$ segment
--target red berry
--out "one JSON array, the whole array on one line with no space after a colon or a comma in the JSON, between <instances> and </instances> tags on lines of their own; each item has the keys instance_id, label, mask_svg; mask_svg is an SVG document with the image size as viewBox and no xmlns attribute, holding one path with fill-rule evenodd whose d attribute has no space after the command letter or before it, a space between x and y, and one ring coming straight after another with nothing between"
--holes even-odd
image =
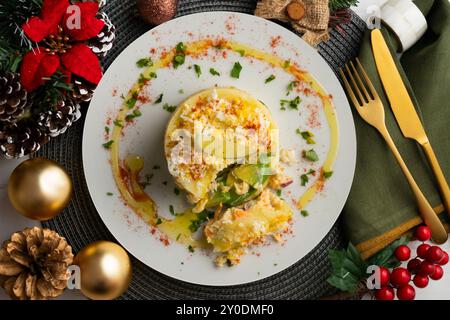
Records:
<instances>
[{"instance_id":1,"label":"red berry","mask_svg":"<svg viewBox=\"0 0 450 320\"><path fill-rule=\"evenodd\" d=\"M404 245L400 245L395 249L394 253L396 257L399 261L407 261L410 257L411 251L408 246Z\"/></svg>"},{"instance_id":2,"label":"red berry","mask_svg":"<svg viewBox=\"0 0 450 320\"><path fill-rule=\"evenodd\" d=\"M428 261L423 261L421 264L419 272L421 275L425 275L427 276L432 275L435 271L435 265L431 263Z\"/></svg>"},{"instance_id":3,"label":"red berry","mask_svg":"<svg viewBox=\"0 0 450 320\"><path fill-rule=\"evenodd\" d=\"M380 275L380 286L383 287L387 286L389 284L390 278L390 273L388 269L384 267L380 267L379 269Z\"/></svg>"},{"instance_id":4,"label":"red berry","mask_svg":"<svg viewBox=\"0 0 450 320\"><path fill-rule=\"evenodd\" d=\"M426 259L427 252L431 246L427 244L422 244L418 246L417 250L417 254L420 258L425 259Z\"/></svg>"},{"instance_id":5,"label":"red berry","mask_svg":"<svg viewBox=\"0 0 450 320\"><path fill-rule=\"evenodd\" d=\"M436 246L431 246L427 252L426 257L427 261L434 263L436 263L440 261L443 258L444 254L443 250L440 247Z\"/></svg>"},{"instance_id":6,"label":"red berry","mask_svg":"<svg viewBox=\"0 0 450 320\"><path fill-rule=\"evenodd\" d=\"M414 277L413 282L414 283L416 287L420 288L424 288L428 285L429 281L429 280L428 276L426 276L418 274Z\"/></svg>"},{"instance_id":7,"label":"red berry","mask_svg":"<svg viewBox=\"0 0 450 320\"><path fill-rule=\"evenodd\" d=\"M431 231L429 227L425 226L420 226L416 229L415 233L415 237L419 240L422 241L426 241L430 239L431 237Z\"/></svg>"},{"instance_id":8,"label":"red berry","mask_svg":"<svg viewBox=\"0 0 450 320\"><path fill-rule=\"evenodd\" d=\"M407 265L407 268L411 273L415 273L419 272L421 264L421 260L417 258L413 258L415 259L410 260Z\"/></svg>"},{"instance_id":9,"label":"red berry","mask_svg":"<svg viewBox=\"0 0 450 320\"><path fill-rule=\"evenodd\" d=\"M399 300L414 300L415 296L415 289L410 285L407 285L403 286L398 289L397 290L397 296Z\"/></svg>"},{"instance_id":10,"label":"red berry","mask_svg":"<svg viewBox=\"0 0 450 320\"><path fill-rule=\"evenodd\" d=\"M391 283L395 285L400 287L405 285L408 284L411 279L411 274L406 268L400 267L397 268L393 269L391 275Z\"/></svg>"},{"instance_id":11,"label":"red berry","mask_svg":"<svg viewBox=\"0 0 450 320\"><path fill-rule=\"evenodd\" d=\"M395 295L393 289L389 287L382 287L382 288L375 291L375 298L378 300L393 300Z\"/></svg>"},{"instance_id":12,"label":"red berry","mask_svg":"<svg viewBox=\"0 0 450 320\"><path fill-rule=\"evenodd\" d=\"M437 265L436 264L433 274L430 275L430 278L434 280L438 280L442 278L444 273L444 272L441 266Z\"/></svg>"},{"instance_id":13,"label":"red berry","mask_svg":"<svg viewBox=\"0 0 450 320\"><path fill-rule=\"evenodd\" d=\"M442 259L437 263L440 265L445 265L447 264L449 260L449 256L447 252L443 251L443 255Z\"/></svg>"}]
</instances>

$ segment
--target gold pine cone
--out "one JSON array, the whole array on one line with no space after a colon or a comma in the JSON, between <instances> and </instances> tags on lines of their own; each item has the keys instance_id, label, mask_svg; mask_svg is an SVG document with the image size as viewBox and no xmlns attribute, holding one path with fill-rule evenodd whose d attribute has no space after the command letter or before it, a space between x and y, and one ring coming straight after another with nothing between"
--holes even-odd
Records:
<instances>
[{"instance_id":1,"label":"gold pine cone","mask_svg":"<svg viewBox=\"0 0 450 320\"><path fill-rule=\"evenodd\" d=\"M13 299L30 300L42 300L59 296L63 292L67 285L67 280L71 277L68 268L73 262L73 257L72 249L65 239L52 230L35 227L33 228L27 228L21 231L12 234L10 240L6 241L0 251L0 284Z\"/></svg>"}]
</instances>

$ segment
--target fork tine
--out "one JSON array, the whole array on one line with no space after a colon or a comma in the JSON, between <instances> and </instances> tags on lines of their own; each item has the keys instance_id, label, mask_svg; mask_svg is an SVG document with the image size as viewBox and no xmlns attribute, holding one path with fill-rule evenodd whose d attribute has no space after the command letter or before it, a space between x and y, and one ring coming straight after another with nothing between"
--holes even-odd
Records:
<instances>
[{"instance_id":1,"label":"fork tine","mask_svg":"<svg viewBox=\"0 0 450 320\"><path fill-rule=\"evenodd\" d=\"M360 103L358 104L361 106L364 104L365 100L363 97L361 92L347 64L346 63L345 67L347 71L349 77L353 86L353 90L355 94L359 99Z\"/></svg>"},{"instance_id":2,"label":"fork tine","mask_svg":"<svg viewBox=\"0 0 450 320\"><path fill-rule=\"evenodd\" d=\"M379 99L379 97L372 83L360 61L357 57L356 59L356 63L357 61L358 66L362 73L367 84L372 95L375 99Z\"/></svg>"},{"instance_id":3,"label":"fork tine","mask_svg":"<svg viewBox=\"0 0 450 320\"><path fill-rule=\"evenodd\" d=\"M361 106L354 93L345 75L345 74L341 67L339 70L341 75L342 80L344 81L344 85L348 94L350 97L353 103L355 108L357 109Z\"/></svg>"},{"instance_id":4,"label":"fork tine","mask_svg":"<svg viewBox=\"0 0 450 320\"><path fill-rule=\"evenodd\" d=\"M371 100L371 97L366 88L359 74L359 73L355 67L353 61L350 61L350 65L360 86L364 94L365 100L367 102Z\"/></svg>"}]
</instances>

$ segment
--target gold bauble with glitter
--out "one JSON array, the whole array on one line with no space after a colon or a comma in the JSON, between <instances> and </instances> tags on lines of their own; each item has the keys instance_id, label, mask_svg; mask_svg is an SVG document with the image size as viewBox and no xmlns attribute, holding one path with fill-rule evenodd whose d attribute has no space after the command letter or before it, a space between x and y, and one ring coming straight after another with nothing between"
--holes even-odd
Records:
<instances>
[{"instance_id":1,"label":"gold bauble with glitter","mask_svg":"<svg viewBox=\"0 0 450 320\"><path fill-rule=\"evenodd\" d=\"M53 161L42 158L33 158L25 161L15 168L9 179L8 186L8 195L11 202L16 210L28 218L35 220L43 221L48 220L54 217L66 207L70 199L72 192L72 183L66 171L59 165Z\"/></svg>"},{"instance_id":2,"label":"gold bauble with glitter","mask_svg":"<svg viewBox=\"0 0 450 320\"><path fill-rule=\"evenodd\" d=\"M106 241L99 241L88 245L81 250L76 256L73 264L79 266L80 270L80 276L81 292L87 297L94 300L111 300L116 298L123 294L127 289L131 280L132 270L130 258L125 250L120 246L112 242Z\"/></svg>"}]
</instances>

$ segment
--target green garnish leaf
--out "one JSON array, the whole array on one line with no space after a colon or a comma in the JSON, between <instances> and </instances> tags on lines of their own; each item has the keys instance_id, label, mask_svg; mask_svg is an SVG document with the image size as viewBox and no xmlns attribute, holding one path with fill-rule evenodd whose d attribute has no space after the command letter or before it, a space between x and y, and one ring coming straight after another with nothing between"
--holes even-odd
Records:
<instances>
[{"instance_id":1,"label":"green garnish leaf","mask_svg":"<svg viewBox=\"0 0 450 320\"><path fill-rule=\"evenodd\" d=\"M149 74L150 78L157 78L157 74L154 72L152 72Z\"/></svg>"},{"instance_id":2,"label":"green garnish leaf","mask_svg":"<svg viewBox=\"0 0 450 320\"><path fill-rule=\"evenodd\" d=\"M107 142L102 144L103 147L107 149L110 149L111 146L114 142L115 141L111 140Z\"/></svg>"},{"instance_id":3,"label":"green garnish leaf","mask_svg":"<svg viewBox=\"0 0 450 320\"><path fill-rule=\"evenodd\" d=\"M214 76L220 76L220 73L216 70L214 68L210 68L209 70L210 74L212 74Z\"/></svg>"},{"instance_id":4,"label":"green garnish leaf","mask_svg":"<svg viewBox=\"0 0 450 320\"><path fill-rule=\"evenodd\" d=\"M305 186L309 181L309 177L308 176L316 172L314 171L316 170L310 169L309 171L304 174L302 174L300 178L301 178L301 186Z\"/></svg>"},{"instance_id":5,"label":"green garnish leaf","mask_svg":"<svg viewBox=\"0 0 450 320\"><path fill-rule=\"evenodd\" d=\"M300 212L303 217L305 217L309 216L309 212L306 210L301 210L301 212Z\"/></svg>"},{"instance_id":6,"label":"green garnish leaf","mask_svg":"<svg viewBox=\"0 0 450 320\"><path fill-rule=\"evenodd\" d=\"M179 42L176 46L176 52L179 53L185 53L186 49L186 47L183 42Z\"/></svg>"},{"instance_id":7,"label":"green garnish leaf","mask_svg":"<svg viewBox=\"0 0 450 320\"><path fill-rule=\"evenodd\" d=\"M314 134L309 131L301 131L300 129L296 129L296 133L301 136L302 136L303 139L306 140L307 144L315 144L315 142L312 138L314 137Z\"/></svg>"},{"instance_id":8,"label":"green garnish leaf","mask_svg":"<svg viewBox=\"0 0 450 320\"><path fill-rule=\"evenodd\" d=\"M176 105L170 105L167 103L166 103L163 105L163 109L171 113L175 111L177 107Z\"/></svg>"},{"instance_id":9,"label":"green garnish leaf","mask_svg":"<svg viewBox=\"0 0 450 320\"><path fill-rule=\"evenodd\" d=\"M284 68L288 68L289 67L291 63L290 60L286 60L285 62L284 60L283 67Z\"/></svg>"},{"instance_id":10,"label":"green garnish leaf","mask_svg":"<svg viewBox=\"0 0 450 320\"><path fill-rule=\"evenodd\" d=\"M162 219L158 217L158 218L156 222L157 226L158 225L162 224Z\"/></svg>"},{"instance_id":11,"label":"green garnish leaf","mask_svg":"<svg viewBox=\"0 0 450 320\"><path fill-rule=\"evenodd\" d=\"M179 195L180 194L180 190L178 188L174 188L174 191L175 195Z\"/></svg>"},{"instance_id":12,"label":"green garnish leaf","mask_svg":"<svg viewBox=\"0 0 450 320\"><path fill-rule=\"evenodd\" d=\"M276 190L276 195L279 197L281 197L282 193L282 191L283 190L280 189Z\"/></svg>"},{"instance_id":13,"label":"green garnish leaf","mask_svg":"<svg viewBox=\"0 0 450 320\"><path fill-rule=\"evenodd\" d=\"M174 210L174 209L173 205L169 205L169 211L171 215L175 216L176 214Z\"/></svg>"},{"instance_id":14,"label":"green garnish leaf","mask_svg":"<svg viewBox=\"0 0 450 320\"><path fill-rule=\"evenodd\" d=\"M113 193L111 192L107 192L106 195L109 196L113 196Z\"/></svg>"},{"instance_id":15,"label":"green garnish leaf","mask_svg":"<svg viewBox=\"0 0 450 320\"><path fill-rule=\"evenodd\" d=\"M163 97L163 93L161 93L155 101L154 104L158 104L162 102Z\"/></svg>"},{"instance_id":16,"label":"green garnish leaf","mask_svg":"<svg viewBox=\"0 0 450 320\"><path fill-rule=\"evenodd\" d=\"M195 64L194 65L194 69L197 76L198 77L200 77L202 73L201 68L199 65Z\"/></svg>"},{"instance_id":17,"label":"green garnish leaf","mask_svg":"<svg viewBox=\"0 0 450 320\"><path fill-rule=\"evenodd\" d=\"M118 127L123 127L122 121L117 119L113 121L113 124Z\"/></svg>"},{"instance_id":18,"label":"green garnish leaf","mask_svg":"<svg viewBox=\"0 0 450 320\"><path fill-rule=\"evenodd\" d=\"M140 110L136 109L130 114L129 114L125 117L125 121L130 122L136 118L137 117L138 117L142 116L142 112Z\"/></svg>"},{"instance_id":19,"label":"green garnish leaf","mask_svg":"<svg viewBox=\"0 0 450 320\"><path fill-rule=\"evenodd\" d=\"M110 128L107 126L105 126L104 129L106 134L108 134L110 132Z\"/></svg>"},{"instance_id":20,"label":"green garnish leaf","mask_svg":"<svg viewBox=\"0 0 450 320\"><path fill-rule=\"evenodd\" d=\"M303 157L313 162L315 162L319 160L319 158L317 154L314 150L315 149L310 149L312 150L303 151Z\"/></svg>"},{"instance_id":21,"label":"green garnish leaf","mask_svg":"<svg viewBox=\"0 0 450 320\"><path fill-rule=\"evenodd\" d=\"M265 83L268 83L276 79L275 75L271 74L273 75L271 75L267 78L265 79Z\"/></svg>"},{"instance_id":22,"label":"green garnish leaf","mask_svg":"<svg viewBox=\"0 0 450 320\"><path fill-rule=\"evenodd\" d=\"M142 85L144 84L149 80L151 79L146 77L145 76L144 74L140 74L138 81L139 84Z\"/></svg>"},{"instance_id":23,"label":"green garnish leaf","mask_svg":"<svg viewBox=\"0 0 450 320\"><path fill-rule=\"evenodd\" d=\"M231 76L231 77L235 78L239 78L240 77L240 73L242 69L242 67L240 63L239 62L235 62L230 74Z\"/></svg>"},{"instance_id":24,"label":"green garnish leaf","mask_svg":"<svg viewBox=\"0 0 450 320\"><path fill-rule=\"evenodd\" d=\"M191 245L189 245L188 248L189 252L194 253L195 251L194 247Z\"/></svg>"},{"instance_id":25,"label":"green garnish leaf","mask_svg":"<svg viewBox=\"0 0 450 320\"><path fill-rule=\"evenodd\" d=\"M177 241L180 239L181 235L182 234L178 234L176 238L176 242Z\"/></svg>"},{"instance_id":26,"label":"green garnish leaf","mask_svg":"<svg viewBox=\"0 0 450 320\"><path fill-rule=\"evenodd\" d=\"M152 59L149 56L148 58L144 58L140 59L136 62L136 65L140 68L148 67L153 65Z\"/></svg>"},{"instance_id":27,"label":"green garnish leaf","mask_svg":"<svg viewBox=\"0 0 450 320\"><path fill-rule=\"evenodd\" d=\"M203 223L207 222L206 221L214 216L214 212L206 211L208 210L203 210L202 212L198 213L197 218L198 219L192 220L191 219L191 223L189 226L190 231L193 233L197 231Z\"/></svg>"},{"instance_id":28,"label":"green garnish leaf","mask_svg":"<svg viewBox=\"0 0 450 320\"><path fill-rule=\"evenodd\" d=\"M298 107L301 102L301 100L299 96L298 96L291 100L289 100L281 99L280 102L281 107L285 109L281 109L284 110L285 110L287 105L290 109L293 109L298 110Z\"/></svg>"},{"instance_id":29,"label":"green garnish leaf","mask_svg":"<svg viewBox=\"0 0 450 320\"><path fill-rule=\"evenodd\" d=\"M299 82L297 81L292 81L288 84L287 88L287 92L286 95L288 95L293 91L296 86L298 86Z\"/></svg>"},{"instance_id":30,"label":"green garnish leaf","mask_svg":"<svg viewBox=\"0 0 450 320\"><path fill-rule=\"evenodd\" d=\"M323 174L324 178L327 179L329 178L333 175L333 171L324 171Z\"/></svg>"},{"instance_id":31,"label":"green garnish leaf","mask_svg":"<svg viewBox=\"0 0 450 320\"><path fill-rule=\"evenodd\" d=\"M183 89L179 89L178 92L180 94L184 94L184 90Z\"/></svg>"},{"instance_id":32,"label":"green garnish leaf","mask_svg":"<svg viewBox=\"0 0 450 320\"><path fill-rule=\"evenodd\" d=\"M184 64L185 60L185 55L183 54L178 54L174 56L173 63L174 68L177 69L180 65Z\"/></svg>"}]
</instances>

